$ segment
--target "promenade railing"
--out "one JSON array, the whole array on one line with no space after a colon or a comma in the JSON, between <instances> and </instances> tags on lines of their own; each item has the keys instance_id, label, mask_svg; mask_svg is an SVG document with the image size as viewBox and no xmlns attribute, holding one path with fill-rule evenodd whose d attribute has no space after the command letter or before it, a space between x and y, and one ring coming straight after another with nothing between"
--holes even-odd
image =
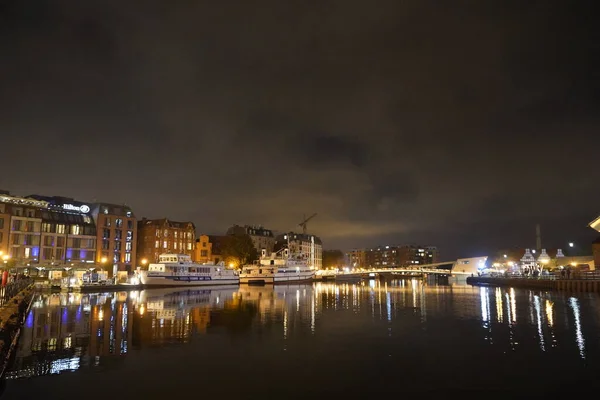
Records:
<instances>
[{"instance_id":1,"label":"promenade railing","mask_svg":"<svg viewBox=\"0 0 600 400\"><path fill-rule=\"evenodd\" d=\"M4 286L0 286L0 307L4 306L4 305L18 293L33 283L33 280L29 278L21 278L8 283Z\"/></svg>"}]
</instances>

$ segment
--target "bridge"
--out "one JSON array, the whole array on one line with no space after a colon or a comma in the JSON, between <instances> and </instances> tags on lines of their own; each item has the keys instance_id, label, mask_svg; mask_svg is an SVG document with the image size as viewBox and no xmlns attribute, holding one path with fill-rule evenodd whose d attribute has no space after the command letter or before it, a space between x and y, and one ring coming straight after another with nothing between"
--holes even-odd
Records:
<instances>
[{"instance_id":1,"label":"bridge","mask_svg":"<svg viewBox=\"0 0 600 400\"><path fill-rule=\"evenodd\" d=\"M460 270L454 267L458 264L455 262L441 262L443 263L428 264L417 267L371 268L367 269L361 268L357 269L335 270L320 270L316 272L316 279L326 280L335 279L356 279L380 277L386 277L393 278L394 276L401 277L419 277L425 275L471 275L473 271Z\"/></svg>"}]
</instances>

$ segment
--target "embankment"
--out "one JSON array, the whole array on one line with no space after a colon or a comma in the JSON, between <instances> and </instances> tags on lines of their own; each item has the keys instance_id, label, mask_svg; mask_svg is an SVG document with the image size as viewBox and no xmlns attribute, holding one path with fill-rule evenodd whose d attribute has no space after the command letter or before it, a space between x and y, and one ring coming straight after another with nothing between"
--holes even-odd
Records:
<instances>
[{"instance_id":1,"label":"embankment","mask_svg":"<svg viewBox=\"0 0 600 400\"><path fill-rule=\"evenodd\" d=\"M34 293L33 283L26 285L12 297L8 298L0 308L0 379L2 379L6 370L17 343L21 328L24 320L29 310Z\"/></svg>"},{"instance_id":2,"label":"embankment","mask_svg":"<svg viewBox=\"0 0 600 400\"><path fill-rule=\"evenodd\" d=\"M522 278L508 278L486 277L467 277L467 283L476 286L492 286L509 287L547 290L574 291L583 292L600 292L600 280L596 280L586 279L582 280L578 279L558 279L554 280L550 279Z\"/></svg>"}]
</instances>

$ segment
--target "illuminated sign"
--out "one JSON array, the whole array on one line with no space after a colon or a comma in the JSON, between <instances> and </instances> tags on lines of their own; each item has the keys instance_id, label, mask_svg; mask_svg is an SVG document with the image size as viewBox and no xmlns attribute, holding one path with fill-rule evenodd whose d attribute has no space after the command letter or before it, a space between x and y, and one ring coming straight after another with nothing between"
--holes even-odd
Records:
<instances>
[{"instance_id":1,"label":"illuminated sign","mask_svg":"<svg viewBox=\"0 0 600 400\"><path fill-rule=\"evenodd\" d=\"M90 207L86 205L77 206L70 204L63 204L62 206L64 210L74 211L83 213L87 213L90 211Z\"/></svg>"}]
</instances>

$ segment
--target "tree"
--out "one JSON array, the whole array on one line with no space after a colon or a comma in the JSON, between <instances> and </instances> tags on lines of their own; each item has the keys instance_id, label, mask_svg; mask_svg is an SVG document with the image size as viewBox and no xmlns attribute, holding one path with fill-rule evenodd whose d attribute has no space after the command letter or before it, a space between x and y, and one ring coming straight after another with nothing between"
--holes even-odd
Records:
<instances>
[{"instance_id":1,"label":"tree","mask_svg":"<svg viewBox=\"0 0 600 400\"><path fill-rule=\"evenodd\" d=\"M341 267L344 263L344 255L342 251L338 250L324 250L322 254L322 264L324 268Z\"/></svg>"},{"instance_id":2,"label":"tree","mask_svg":"<svg viewBox=\"0 0 600 400\"><path fill-rule=\"evenodd\" d=\"M242 268L243 265L249 264L258 259L258 253L249 235L245 234L241 235L229 235L223 245L222 254L226 263L231 264L236 268Z\"/></svg>"}]
</instances>

